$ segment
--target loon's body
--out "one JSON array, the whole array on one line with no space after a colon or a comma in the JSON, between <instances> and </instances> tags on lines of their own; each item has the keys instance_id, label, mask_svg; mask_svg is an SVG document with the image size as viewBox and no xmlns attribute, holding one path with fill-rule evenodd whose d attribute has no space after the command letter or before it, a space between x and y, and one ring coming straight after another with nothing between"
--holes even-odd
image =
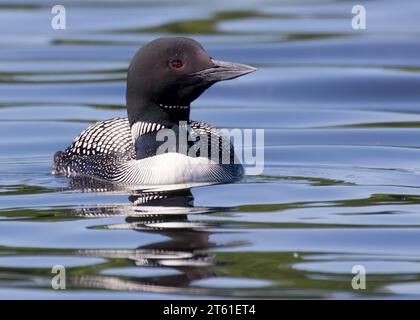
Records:
<instances>
[{"instance_id":1,"label":"loon's body","mask_svg":"<svg viewBox=\"0 0 420 320\"><path fill-rule=\"evenodd\" d=\"M255 68L245 65L214 60L210 58L201 46L193 40L185 38L157 39L141 49L132 60L129 68L127 82L127 100L128 118L116 118L95 123L80 134L66 150L57 152L54 156L53 167L53 174L74 177L84 177L131 185L159 185L193 183L231 182L240 179L243 174L243 168L234 153L233 146L219 130L205 123L190 120L190 103L215 82L231 79L252 72ZM169 144L171 136L173 141Z\"/></svg>"}]
</instances>

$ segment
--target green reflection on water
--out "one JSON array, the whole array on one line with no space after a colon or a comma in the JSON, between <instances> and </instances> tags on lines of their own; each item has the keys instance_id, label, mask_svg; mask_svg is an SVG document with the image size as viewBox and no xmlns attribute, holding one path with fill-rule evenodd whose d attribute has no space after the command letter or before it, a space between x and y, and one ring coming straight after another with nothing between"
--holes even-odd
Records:
<instances>
[{"instance_id":1,"label":"green reflection on water","mask_svg":"<svg viewBox=\"0 0 420 320\"><path fill-rule=\"evenodd\" d=\"M217 24L224 21L258 17L269 17L272 15L258 13L253 11L225 11L216 13L215 15L208 19L186 20L169 23L155 27L119 30L119 32L129 33L133 32L150 33L158 33L181 34L229 34L217 29ZM238 32L230 32L229 33L235 34Z\"/></svg>"}]
</instances>

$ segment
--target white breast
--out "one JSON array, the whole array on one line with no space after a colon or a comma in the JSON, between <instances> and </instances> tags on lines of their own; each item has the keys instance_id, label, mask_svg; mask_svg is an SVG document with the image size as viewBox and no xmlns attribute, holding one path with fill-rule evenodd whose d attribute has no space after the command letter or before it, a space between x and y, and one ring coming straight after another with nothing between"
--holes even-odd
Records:
<instances>
[{"instance_id":1,"label":"white breast","mask_svg":"<svg viewBox=\"0 0 420 320\"><path fill-rule=\"evenodd\" d=\"M220 182L232 179L230 170L225 166L221 166L206 158L200 157L191 157L178 153L166 153L139 160L131 160L123 164L120 169L118 174L115 175L115 180L119 182L140 185L159 185L191 183L208 182Z\"/></svg>"}]
</instances>

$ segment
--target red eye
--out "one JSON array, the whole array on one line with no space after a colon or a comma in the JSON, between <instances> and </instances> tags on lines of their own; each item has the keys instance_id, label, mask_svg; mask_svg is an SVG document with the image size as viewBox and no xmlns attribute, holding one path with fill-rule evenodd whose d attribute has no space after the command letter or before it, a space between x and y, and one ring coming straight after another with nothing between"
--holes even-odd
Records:
<instances>
[{"instance_id":1,"label":"red eye","mask_svg":"<svg viewBox=\"0 0 420 320\"><path fill-rule=\"evenodd\" d=\"M178 59L174 59L176 60L171 60L170 62L170 66L175 69L180 69L183 65L182 61Z\"/></svg>"}]
</instances>

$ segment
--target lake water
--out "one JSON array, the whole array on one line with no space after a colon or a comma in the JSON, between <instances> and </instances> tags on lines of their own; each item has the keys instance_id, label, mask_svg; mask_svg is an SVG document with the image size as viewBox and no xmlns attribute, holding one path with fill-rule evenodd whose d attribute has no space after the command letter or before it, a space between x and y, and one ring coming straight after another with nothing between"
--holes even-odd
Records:
<instances>
[{"instance_id":1,"label":"lake water","mask_svg":"<svg viewBox=\"0 0 420 320\"><path fill-rule=\"evenodd\" d=\"M137 298L146 299L181 298L420 298L420 1L390 1L263 1L259 0L231 1L60 1L66 6L67 30L54 30L50 27L52 2L35 0L0 0L0 298ZM169 35L187 35L199 40L213 57L258 66L258 71L240 79L215 85L193 104L192 117L224 128L256 128L265 130L265 169L262 175L248 177L237 183L150 194L93 190L51 175L52 154L70 144L78 133L95 121L125 115L125 76L129 60L139 47L154 38ZM353 30L351 8L356 4L365 5L367 13L367 30ZM66 267L67 290L51 289L52 268L55 264ZM366 290L353 290L352 285L352 267L360 265L366 270Z\"/></svg>"}]
</instances>

